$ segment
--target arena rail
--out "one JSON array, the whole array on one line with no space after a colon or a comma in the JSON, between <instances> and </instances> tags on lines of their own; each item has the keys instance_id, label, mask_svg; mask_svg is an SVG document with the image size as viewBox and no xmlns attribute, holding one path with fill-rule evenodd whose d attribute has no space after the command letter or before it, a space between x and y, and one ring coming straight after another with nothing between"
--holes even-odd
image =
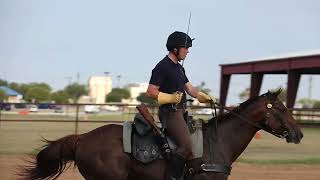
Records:
<instances>
[{"instance_id":1,"label":"arena rail","mask_svg":"<svg viewBox=\"0 0 320 180\"><path fill-rule=\"evenodd\" d=\"M77 135L79 123L88 123L121 124L126 121L132 121L134 116L137 112L136 108L137 104L121 104L117 103L95 104L47 104L13 103L6 103L6 109L1 106L0 111L0 129L2 122L37 122L74 123L74 131ZM307 108L295 108L290 110L295 118L302 126L311 127L320 127L320 108L315 108L311 109ZM187 106L190 115L200 118L211 118L213 110L208 106L191 106ZM154 116L157 121L157 105L149 105L148 107L150 111Z\"/></svg>"}]
</instances>

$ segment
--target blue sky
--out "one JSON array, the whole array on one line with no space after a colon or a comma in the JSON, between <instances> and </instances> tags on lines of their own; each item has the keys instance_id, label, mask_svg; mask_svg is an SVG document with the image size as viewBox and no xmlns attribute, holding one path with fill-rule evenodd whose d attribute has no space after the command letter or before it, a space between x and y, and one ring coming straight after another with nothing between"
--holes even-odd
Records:
<instances>
[{"instance_id":1,"label":"blue sky","mask_svg":"<svg viewBox=\"0 0 320 180\"><path fill-rule=\"evenodd\" d=\"M167 54L165 46L167 35L176 30L187 31L189 13L191 10L192 16L189 34L196 39L184 64L187 74L192 84L197 85L203 80L212 91L212 95L219 96L220 70L219 64L241 62L265 57L315 49L320 49L320 1L314 0L270 0L266 1L248 0L229 1L225 0L184 1L180 0L172 1L168 0L156 1L145 0L137 1L110 1L58 0L54 1L44 0L0 0L0 20L1 24L0 33L0 78L20 83L39 82L45 82L49 84L55 89L61 89L69 82L68 77L72 77L72 81L77 81L77 72L80 76L80 83L85 83L90 75L101 75L105 72L110 72L116 86L116 76L121 75L120 85L135 82L148 82L152 67ZM249 76L232 76L228 99L229 103L239 103L238 94L249 86ZM270 76L265 77L262 87L262 92L281 86L286 86L286 76ZM297 98L308 97L308 76L302 76ZM320 81L319 77L313 76L312 97L320 99Z\"/></svg>"}]
</instances>

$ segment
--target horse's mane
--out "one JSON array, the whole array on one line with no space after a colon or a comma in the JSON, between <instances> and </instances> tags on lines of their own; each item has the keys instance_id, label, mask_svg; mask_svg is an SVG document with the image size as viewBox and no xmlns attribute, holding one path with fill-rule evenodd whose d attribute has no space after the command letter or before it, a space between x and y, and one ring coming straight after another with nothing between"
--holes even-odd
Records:
<instances>
[{"instance_id":1,"label":"horse's mane","mask_svg":"<svg viewBox=\"0 0 320 180\"><path fill-rule=\"evenodd\" d=\"M218 115L218 116L212 119L219 120L224 119L229 117L232 116L233 113L240 114L243 110L244 109L248 106L262 97L277 97L278 95L281 91L281 89L275 92L268 91L268 92L263 94L259 96L257 96L250 98L247 100L239 104L239 105L232 109L232 111L230 112L223 113ZM214 121L210 121L208 122L212 122Z\"/></svg>"}]
</instances>

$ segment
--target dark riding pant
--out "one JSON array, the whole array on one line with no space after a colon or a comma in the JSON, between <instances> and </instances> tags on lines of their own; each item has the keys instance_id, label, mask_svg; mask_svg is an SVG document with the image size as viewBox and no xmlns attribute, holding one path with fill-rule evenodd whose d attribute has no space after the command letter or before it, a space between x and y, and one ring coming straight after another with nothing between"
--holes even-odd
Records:
<instances>
[{"instance_id":1,"label":"dark riding pant","mask_svg":"<svg viewBox=\"0 0 320 180\"><path fill-rule=\"evenodd\" d=\"M185 111L184 109L176 109L176 110L164 108L159 108L159 118L163 126L164 127L165 127L167 131L169 136L173 138L176 142L178 146L177 153L186 159L190 159L193 155L192 150L192 145L190 137L190 133L189 131L186 123L183 116Z\"/></svg>"}]
</instances>

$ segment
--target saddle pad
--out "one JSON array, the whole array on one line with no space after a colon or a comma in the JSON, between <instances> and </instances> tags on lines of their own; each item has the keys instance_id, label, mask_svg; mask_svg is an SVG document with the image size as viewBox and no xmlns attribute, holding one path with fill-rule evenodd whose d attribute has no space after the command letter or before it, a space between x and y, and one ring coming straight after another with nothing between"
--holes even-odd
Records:
<instances>
[{"instance_id":1,"label":"saddle pad","mask_svg":"<svg viewBox=\"0 0 320 180\"><path fill-rule=\"evenodd\" d=\"M203 134L202 129L198 129L197 127L197 130L192 134L191 135L192 146L192 150L194 157L192 158L201 158L203 154Z\"/></svg>"},{"instance_id":2,"label":"saddle pad","mask_svg":"<svg viewBox=\"0 0 320 180\"><path fill-rule=\"evenodd\" d=\"M197 129L192 135L191 133L192 149L194 156L193 158L201 158L203 154L203 136L202 129L198 128ZM132 153L131 134L132 136L132 122L124 122L123 127L123 144L124 152L128 153ZM171 148L172 149L176 149L177 145L170 139L168 141Z\"/></svg>"},{"instance_id":3,"label":"saddle pad","mask_svg":"<svg viewBox=\"0 0 320 180\"><path fill-rule=\"evenodd\" d=\"M132 152L131 145L131 140L132 126L132 122L124 122L123 127L123 144L124 152L130 153Z\"/></svg>"}]
</instances>

